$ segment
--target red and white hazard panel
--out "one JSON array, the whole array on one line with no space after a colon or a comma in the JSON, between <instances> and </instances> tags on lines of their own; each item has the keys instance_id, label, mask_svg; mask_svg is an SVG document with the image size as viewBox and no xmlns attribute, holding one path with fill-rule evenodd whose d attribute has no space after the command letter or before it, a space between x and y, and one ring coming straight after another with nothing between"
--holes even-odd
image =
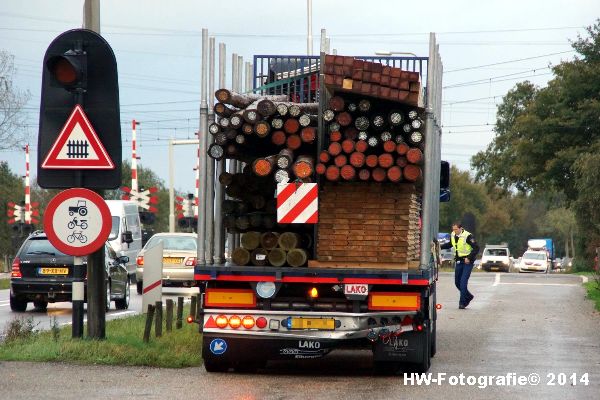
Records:
<instances>
[{"instance_id":1,"label":"red and white hazard panel","mask_svg":"<svg viewBox=\"0 0 600 400\"><path fill-rule=\"evenodd\" d=\"M285 183L277 185L277 223L293 223L314 224L318 222L318 187L316 183Z\"/></svg>"}]
</instances>

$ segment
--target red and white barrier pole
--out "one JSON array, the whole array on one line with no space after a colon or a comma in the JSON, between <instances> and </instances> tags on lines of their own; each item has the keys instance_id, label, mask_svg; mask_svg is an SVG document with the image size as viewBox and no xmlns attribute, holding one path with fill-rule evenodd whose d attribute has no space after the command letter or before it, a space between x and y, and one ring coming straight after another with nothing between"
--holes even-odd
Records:
<instances>
[{"instance_id":1,"label":"red and white barrier pole","mask_svg":"<svg viewBox=\"0 0 600 400\"><path fill-rule=\"evenodd\" d=\"M198 147L197 155L196 172L195 192L194 207L194 218L198 220L199 200L199 193L200 171L200 148ZM200 135L197 136L200 137Z\"/></svg>"},{"instance_id":2,"label":"red and white barrier pole","mask_svg":"<svg viewBox=\"0 0 600 400\"><path fill-rule=\"evenodd\" d=\"M31 221L32 215L31 209L30 186L30 178L29 155L29 146L28 143L25 147L26 170L25 179L25 220L25 224L30 224L33 222Z\"/></svg>"},{"instance_id":3,"label":"red and white barrier pole","mask_svg":"<svg viewBox=\"0 0 600 400\"><path fill-rule=\"evenodd\" d=\"M137 165L136 142L136 127L139 123L134 120L132 122L132 149L131 172L131 177L132 181L131 188L134 193L138 193Z\"/></svg>"}]
</instances>

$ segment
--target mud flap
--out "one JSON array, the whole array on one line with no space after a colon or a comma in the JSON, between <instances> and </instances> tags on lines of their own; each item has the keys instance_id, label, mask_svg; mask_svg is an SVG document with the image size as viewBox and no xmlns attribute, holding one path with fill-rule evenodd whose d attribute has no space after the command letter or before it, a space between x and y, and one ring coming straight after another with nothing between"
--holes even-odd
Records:
<instances>
[{"instance_id":1,"label":"mud flap","mask_svg":"<svg viewBox=\"0 0 600 400\"><path fill-rule=\"evenodd\" d=\"M310 339L282 339L270 337L261 337L209 334L205 333L203 337L202 355L205 360L210 359L231 365L246 362L254 362L258 360L278 360L311 359L321 358L335 348L337 341Z\"/></svg>"},{"instance_id":2,"label":"mud flap","mask_svg":"<svg viewBox=\"0 0 600 400\"><path fill-rule=\"evenodd\" d=\"M424 357L424 352L429 350L425 347L430 345L427 342L427 336L425 332L406 332L398 336L394 336L387 338L377 340L373 345L372 349L373 351L374 361L388 361L412 363L417 363L422 361Z\"/></svg>"}]
</instances>

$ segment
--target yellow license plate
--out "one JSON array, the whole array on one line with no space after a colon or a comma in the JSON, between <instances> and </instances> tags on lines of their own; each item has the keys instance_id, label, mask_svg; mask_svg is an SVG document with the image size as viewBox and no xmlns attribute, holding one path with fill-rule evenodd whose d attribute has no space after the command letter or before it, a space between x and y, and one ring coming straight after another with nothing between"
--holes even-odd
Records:
<instances>
[{"instance_id":1,"label":"yellow license plate","mask_svg":"<svg viewBox=\"0 0 600 400\"><path fill-rule=\"evenodd\" d=\"M335 320L330 318L329 319L321 318L291 318L291 329L307 329L330 330L335 330Z\"/></svg>"},{"instance_id":2,"label":"yellow license plate","mask_svg":"<svg viewBox=\"0 0 600 400\"><path fill-rule=\"evenodd\" d=\"M180 264L182 263L184 258L180 257L163 257L163 263L170 264Z\"/></svg>"},{"instance_id":3,"label":"yellow license plate","mask_svg":"<svg viewBox=\"0 0 600 400\"><path fill-rule=\"evenodd\" d=\"M60 268L42 267L44 268L40 268L40 274L45 275L66 275L70 272L68 268Z\"/></svg>"}]
</instances>

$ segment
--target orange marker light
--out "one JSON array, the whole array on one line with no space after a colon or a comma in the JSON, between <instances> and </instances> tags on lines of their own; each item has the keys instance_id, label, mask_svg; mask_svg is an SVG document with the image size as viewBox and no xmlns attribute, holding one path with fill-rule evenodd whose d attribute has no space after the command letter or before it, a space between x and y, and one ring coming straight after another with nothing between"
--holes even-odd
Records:
<instances>
[{"instance_id":1,"label":"orange marker light","mask_svg":"<svg viewBox=\"0 0 600 400\"><path fill-rule=\"evenodd\" d=\"M242 326L246 329L251 329L254 327L255 323L255 321L253 317L251 316L245 316L242 320Z\"/></svg>"},{"instance_id":2,"label":"orange marker light","mask_svg":"<svg viewBox=\"0 0 600 400\"><path fill-rule=\"evenodd\" d=\"M438 304L440 303L436 304L436 309L440 310L441 308L442 310L442 304Z\"/></svg>"},{"instance_id":3,"label":"orange marker light","mask_svg":"<svg viewBox=\"0 0 600 400\"><path fill-rule=\"evenodd\" d=\"M218 328L223 328L227 327L228 323L228 318L224 315L220 315L216 318L215 322Z\"/></svg>"},{"instance_id":4,"label":"orange marker light","mask_svg":"<svg viewBox=\"0 0 600 400\"><path fill-rule=\"evenodd\" d=\"M192 322L193 324L194 320L193 316L189 315L191 316L188 316L186 320L187 320L187 322L191 324Z\"/></svg>"},{"instance_id":5,"label":"orange marker light","mask_svg":"<svg viewBox=\"0 0 600 400\"><path fill-rule=\"evenodd\" d=\"M309 296L312 298L317 298L318 296L318 291L316 287L313 287L309 292Z\"/></svg>"},{"instance_id":6,"label":"orange marker light","mask_svg":"<svg viewBox=\"0 0 600 400\"><path fill-rule=\"evenodd\" d=\"M236 315L234 315L229 318L229 326L234 329L238 329L241 325L242 322L240 317Z\"/></svg>"}]
</instances>

